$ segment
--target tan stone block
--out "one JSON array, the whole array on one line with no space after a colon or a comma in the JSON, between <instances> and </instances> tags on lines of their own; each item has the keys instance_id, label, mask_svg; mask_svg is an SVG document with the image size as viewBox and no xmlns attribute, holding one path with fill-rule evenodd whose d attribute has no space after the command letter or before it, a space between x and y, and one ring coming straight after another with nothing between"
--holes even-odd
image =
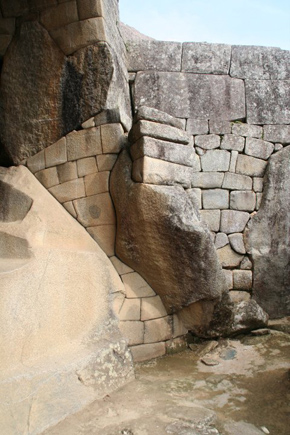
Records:
<instances>
[{"instance_id":1,"label":"tan stone block","mask_svg":"<svg viewBox=\"0 0 290 435\"><path fill-rule=\"evenodd\" d=\"M253 190L256 192L262 192L263 190L263 178L259 177L254 177L253 180Z\"/></svg>"},{"instance_id":2,"label":"tan stone block","mask_svg":"<svg viewBox=\"0 0 290 435\"><path fill-rule=\"evenodd\" d=\"M71 1L68 1L44 10L40 15L40 21L43 25L48 31L59 28L71 23L78 21L78 14L77 5L75 0Z\"/></svg>"},{"instance_id":3,"label":"tan stone block","mask_svg":"<svg viewBox=\"0 0 290 435\"><path fill-rule=\"evenodd\" d=\"M262 192L258 192L256 195L256 204L255 209L258 210L259 210L259 209L261 205L263 194Z\"/></svg>"},{"instance_id":4,"label":"tan stone block","mask_svg":"<svg viewBox=\"0 0 290 435\"><path fill-rule=\"evenodd\" d=\"M69 55L80 49L98 42L107 40L107 38L104 19L100 17L101 18L93 18L85 20L72 23L58 29L52 30L50 33L52 37L64 53L64 54Z\"/></svg>"},{"instance_id":5,"label":"tan stone block","mask_svg":"<svg viewBox=\"0 0 290 435\"><path fill-rule=\"evenodd\" d=\"M252 286L252 271L250 270L234 270L233 273L233 277L234 289L243 290L251 290Z\"/></svg>"},{"instance_id":6,"label":"tan stone block","mask_svg":"<svg viewBox=\"0 0 290 435\"><path fill-rule=\"evenodd\" d=\"M221 214L220 210L200 210L200 212L201 220L206 223L208 227L211 231L218 232L220 228L220 214Z\"/></svg>"},{"instance_id":7,"label":"tan stone block","mask_svg":"<svg viewBox=\"0 0 290 435\"><path fill-rule=\"evenodd\" d=\"M102 153L101 141L100 130L99 128L92 128L78 131L74 131L67 135L67 155L69 161L76 160L97 155Z\"/></svg>"},{"instance_id":8,"label":"tan stone block","mask_svg":"<svg viewBox=\"0 0 290 435\"><path fill-rule=\"evenodd\" d=\"M72 201L67 201L69 202L63 203L63 205L68 212L75 218L77 217Z\"/></svg>"},{"instance_id":9,"label":"tan stone block","mask_svg":"<svg viewBox=\"0 0 290 435\"><path fill-rule=\"evenodd\" d=\"M141 303L140 299L125 299L119 313L119 319L125 321L140 320L140 313Z\"/></svg>"},{"instance_id":10,"label":"tan stone block","mask_svg":"<svg viewBox=\"0 0 290 435\"><path fill-rule=\"evenodd\" d=\"M251 298L251 294L245 291L238 291L232 290L234 291L230 291L229 294L230 298L233 303L248 302Z\"/></svg>"},{"instance_id":11,"label":"tan stone block","mask_svg":"<svg viewBox=\"0 0 290 435\"><path fill-rule=\"evenodd\" d=\"M233 272L231 270L223 269L224 274L226 278L226 285L228 290L232 289L233 287Z\"/></svg>"},{"instance_id":12,"label":"tan stone block","mask_svg":"<svg viewBox=\"0 0 290 435\"><path fill-rule=\"evenodd\" d=\"M144 342L144 322L138 321L120 321L119 323L119 327L123 336L128 340L128 345L130 346L134 345L143 344Z\"/></svg>"},{"instance_id":13,"label":"tan stone block","mask_svg":"<svg viewBox=\"0 0 290 435\"><path fill-rule=\"evenodd\" d=\"M172 336L172 323L171 318L169 316L158 319L150 320L144 322L145 326L144 333L144 343L151 343L164 341L169 340Z\"/></svg>"},{"instance_id":14,"label":"tan stone block","mask_svg":"<svg viewBox=\"0 0 290 435\"><path fill-rule=\"evenodd\" d=\"M237 161L236 170L237 173L249 176L262 177L263 177L267 164L267 162L258 158L239 154Z\"/></svg>"},{"instance_id":15,"label":"tan stone block","mask_svg":"<svg viewBox=\"0 0 290 435\"><path fill-rule=\"evenodd\" d=\"M120 123L116 124L106 124L101 126L101 131L102 149L104 154L117 153L119 153L122 148L124 144L124 132L122 127Z\"/></svg>"},{"instance_id":16,"label":"tan stone block","mask_svg":"<svg viewBox=\"0 0 290 435\"><path fill-rule=\"evenodd\" d=\"M256 202L256 195L254 192L250 191L239 191L237 190L230 193L230 208L235 210L246 211L252 212L255 208Z\"/></svg>"},{"instance_id":17,"label":"tan stone block","mask_svg":"<svg viewBox=\"0 0 290 435\"><path fill-rule=\"evenodd\" d=\"M128 298L137 298L155 296L156 294L154 291L144 279L136 272L133 272L123 275L122 278L125 288L126 296Z\"/></svg>"},{"instance_id":18,"label":"tan stone block","mask_svg":"<svg viewBox=\"0 0 290 435\"><path fill-rule=\"evenodd\" d=\"M66 140L65 136L58 141L44 150L46 167L50 167L58 165L67 162L66 141Z\"/></svg>"},{"instance_id":19,"label":"tan stone block","mask_svg":"<svg viewBox=\"0 0 290 435\"><path fill-rule=\"evenodd\" d=\"M158 342L160 343L146 344L134 346L130 348L134 362L138 362L147 361L151 359L160 357L166 354L166 347L164 342Z\"/></svg>"},{"instance_id":20,"label":"tan stone block","mask_svg":"<svg viewBox=\"0 0 290 435\"><path fill-rule=\"evenodd\" d=\"M45 169L45 161L44 150L41 151L33 156L29 157L27 161L27 166L29 170L33 173L37 172L41 170Z\"/></svg>"},{"instance_id":21,"label":"tan stone block","mask_svg":"<svg viewBox=\"0 0 290 435\"><path fill-rule=\"evenodd\" d=\"M132 269L121 261L120 259L115 256L114 256L110 258L110 260L115 268L119 275L122 275L133 272L133 269Z\"/></svg>"},{"instance_id":22,"label":"tan stone block","mask_svg":"<svg viewBox=\"0 0 290 435\"><path fill-rule=\"evenodd\" d=\"M224 175L223 173L214 172L208 173L202 172L192 173L192 187L203 188L217 188L222 186Z\"/></svg>"},{"instance_id":23,"label":"tan stone block","mask_svg":"<svg viewBox=\"0 0 290 435\"><path fill-rule=\"evenodd\" d=\"M65 163L56 167L58 174L60 182L61 183L62 183L73 180L77 178L78 178L77 173L76 162L69 162Z\"/></svg>"},{"instance_id":24,"label":"tan stone block","mask_svg":"<svg viewBox=\"0 0 290 435\"><path fill-rule=\"evenodd\" d=\"M164 317L168 314L167 313L160 297L158 296L153 296L155 297L144 298L142 299L141 312L141 321L155 319L157 318Z\"/></svg>"},{"instance_id":25,"label":"tan stone block","mask_svg":"<svg viewBox=\"0 0 290 435\"><path fill-rule=\"evenodd\" d=\"M181 320L182 319L179 319L178 315L174 314L173 317L173 332L172 334L173 338L179 337L187 334L188 332L188 331L184 326Z\"/></svg>"},{"instance_id":26,"label":"tan stone block","mask_svg":"<svg viewBox=\"0 0 290 435\"><path fill-rule=\"evenodd\" d=\"M83 159L77 160L77 172L79 177L83 177L90 174L94 174L94 173L98 172L96 161L95 157L89 157Z\"/></svg>"},{"instance_id":27,"label":"tan stone block","mask_svg":"<svg viewBox=\"0 0 290 435\"><path fill-rule=\"evenodd\" d=\"M115 243L116 229L115 225L99 225L101 226L92 227L88 227L87 230L94 240L98 243L101 248L106 254L106 255L110 257L115 255Z\"/></svg>"},{"instance_id":28,"label":"tan stone block","mask_svg":"<svg viewBox=\"0 0 290 435\"><path fill-rule=\"evenodd\" d=\"M81 198L85 196L85 192L84 183L83 179L75 179L53 187L49 189L50 193L60 202L62 203L73 200L79 198Z\"/></svg>"},{"instance_id":29,"label":"tan stone block","mask_svg":"<svg viewBox=\"0 0 290 435\"><path fill-rule=\"evenodd\" d=\"M85 182L86 195L89 196L107 192L109 191L109 180L110 174L109 170L104 172L99 172L85 176L84 180Z\"/></svg>"},{"instance_id":30,"label":"tan stone block","mask_svg":"<svg viewBox=\"0 0 290 435\"><path fill-rule=\"evenodd\" d=\"M102 225L115 225L116 220L114 207L112 201L111 197L109 193L100 193L102 194L94 195L89 197L76 200L74 203L78 217L79 222L86 227Z\"/></svg>"},{"instance_id":31,"label":"tan stone block","mask_svg":"<svg viewBox=\"0 0 290 435\"><path fill-rule=\"evenodd\" d=\"M98 155L97 158L96 156L98 169L101 173L101 171L111 171L113 168L118 156L116 155L118 154L106 154L102 155Z\"/></svg>"},{"instance_id":32,"label":"tan stone block","mask_svg":"<svg viewBox=\"0 0 290 435\"><path fill-rule=\"evenodd\" d=\"M232 249L230 246L231 245L227 245L222 248L217 250L217 254L222 267L226 268L229 267L238 267L241 262L243 258L243 255L238 254L234 251Z\"/></svg>"},{"instance_id":33,"label":"tan stone block","mask_svg":"<svg viewBox=\"0 0 290 435\"><path fill-rule=\"evenodd\" d=\"M230 210L222 210L221 213L221 231L227 234L236 233L241 233L243 232L248 221L250 217L250 214L246 212L242 211Z\"/></svg>"},{"instance_id":34,"label":"tan stone block","mask_svg":"<svg viewBox=\"0 0 290 435\"><path fill-rule=\"evenodd\" d=\"M79 15L80 20L84 20L90 18L96 17L100 17L104 15L103 12L103 7L102 0L77 0Z\"/></svg>"},{"instance_id":35,"label":"tan stone block","mask_svg":"<svg viewBox=\"0 0 290 435\"><path fill-rule=\"evenodd\" d=\"M125 299L125 295L121 292L117 292L112 295L112 308L116 316L119 317L119 313L123 304Z\"/></svg>"},{"instance_id":36,"label":"tan stone block","mask_svg":"<svg viewBox=\"0 0 290 435\"><path fill-rule=\"evenodd\" d=\"M245 256L240 265L240 269L245 270L251 270L252 268L252 263L250 259L246 256Z\"/></svg>"},{"instance_id":37,"label":"tan stone block","mask_svg":"<svg viewBox=\"0 0 290 435\"><path fill-rule=\"evenodd\" d=\"M90 118L81 124L82 128L85 129L95 127L95 124L94 117L92 117Z\"/></svg>"},{"instance_id":38,"label":"tan stone block","mask_svg":"<svg viewBox=\"0 0 290 435\"><path fill-rule=\"evenodd\" d=\"M47 189L53 186L55 186L59 184L59 181L57 172L56 167L51 168L45 169L36 173L35 174L36 178L40 181L40 183L44 185Z\"/></svg>"}]
</instances>

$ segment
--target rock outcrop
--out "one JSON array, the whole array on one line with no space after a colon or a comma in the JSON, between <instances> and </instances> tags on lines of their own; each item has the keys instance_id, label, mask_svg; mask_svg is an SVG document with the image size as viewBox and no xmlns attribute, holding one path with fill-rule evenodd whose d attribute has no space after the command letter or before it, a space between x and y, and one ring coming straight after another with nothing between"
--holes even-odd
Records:
<instances>
[{"instance_id":1,"label":"rock outcrop","mask_svg":"<svg viewBox=\"0 0 290 435\"><path fill-rule=\"evenodd\" d=\"M289 171L290 153L290 146L288 146L271 157L269 163L265 178L265 190L261 206L258 212L252 220L247 231L246 244L247 250L251 254L254 264L253 291L253 297L269 314L272 318L290 315L290 175Z\"/></svg>"}]
</instances>

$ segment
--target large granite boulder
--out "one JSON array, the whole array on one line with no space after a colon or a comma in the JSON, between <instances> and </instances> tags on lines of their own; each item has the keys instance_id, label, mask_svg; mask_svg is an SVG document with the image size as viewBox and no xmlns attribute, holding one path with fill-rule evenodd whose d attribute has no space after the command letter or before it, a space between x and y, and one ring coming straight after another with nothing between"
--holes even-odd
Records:
<instances>
[{"instance_id":1,"label":"large granite boulder","mask_svg":"<svg viewBox=\"0 0 290 435\"><path fill-rule=\"evenodd\" d=\"M265 178L265 190L263 194L262 204L258 212L251 220L246 236L246 246L247 250L252 256L254 264L254 271L253 296L256 300L269 314L271 318L277 318L290 315L290 169L290 145L281 150L270 158Z\"/></svg>"},{"instance_id":2,"label":"large granite boulder","mask_svg":"<svg viewBox=\"0 0 290 435\"><path fill-rule=\"evenodd\" d=\"M0 168L0 188L1 196L0 219L0 369L1 373L0 384L0 422L1 432L6 434L27 433L41 433L45 428L55 424L69 414L77 411L87 404L122 385L132 377L131 357L119 330L113 307L114 294L124 290L123 284L108 258L89 235L46 190L25 167Z\"/></svg>"},{"instance_id":3,"label":"large granite boulder","mask_svg":"<svg viewBox=\"0 0 290 435\"><path fill-rule=\"evenodd\" d=\"M116 163L111 176L111 193L116 208L117 218L117 228L116 251L119 258L143 276L152 288L160 295L168 313L184 312L184 324L189 329L194 329L196 325L204 324L205 329L211 320L215 305L220 301L223 292L226 287L224 275L218 260L209 230L199 221L194 204L184 189L180 186L173 186L151 185L133 182L131 178L132 163L127 151L123 151Z\"/></svg>"}]
</instances>

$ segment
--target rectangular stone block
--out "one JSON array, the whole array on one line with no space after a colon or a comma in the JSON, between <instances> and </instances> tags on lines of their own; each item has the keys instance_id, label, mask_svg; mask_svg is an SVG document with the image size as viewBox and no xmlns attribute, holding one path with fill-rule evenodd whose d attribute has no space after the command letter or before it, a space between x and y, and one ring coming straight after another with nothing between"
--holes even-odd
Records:
<instances>
[{"instance_id":1,"label":"rectangular stone block","mask_svg":"<svg viewBox=\"0 0 290 435\"><path fill-rule=\"evenodd\" d=\"M104 154L119 153L123 146L125 137L124 136L124 132L121 124L117 123L119 124L106 124L101 126L101 133L102 149Z\"/></svg>"},{"instance_id":2,"label":"rectangular stone block","mask_svg":"<svg viewBox=\"0 0 290 435\"><path fill-rule=\"evenodd\" d=\"M187 189L186 192L190 197L194 204L197 204L199 210L200 209L202 208L202 190L199 188L190 188L192 189Z\"/></svg>"},{"instance_id":3,"label":"rectangular stone block","mask_svg":"<svg viewBox=\"0 0 290 435\"><path fill-rule=\"evenodd\" d=\"M97 155L98 154L102 154L101 138L100 133L100 128L85 129L87 130L74 131L67 135L67 155L69 161L76 160Z\"/></svg>"},{"instance_id":4,"label":"rectangular stone block","mask_svg":"<svg viewBox=\"0 0 290 435\"><path fill-rule=\"evenodd\" d=\"M233 281L234 287L232 288L239 290L251 290L252 288L252 271L248 270L234 270L233 273Z\"/></svg>"},{"instance_id":5,"label":"rectangular stone block","mask_svg":"<svg viewBox=\"0 0 290 435\"><path fill-rule=\"evenodd\" d=\"M210 173L199 172L197 173L193 173L192 176L192 187L205 188L203 189L212 188L218 188L222 186L224 175L223 173L214 172Z\"/></svg>"},{"instance_id":6,"label":"rectangular stone block","mask_svg":"<svg viewBox=\"0 0 290 435\"><path fill-rule=\"evenodd\" d=\"M148 70L167 71L181 71L181 63L182 45L181 43L157 41L153 40L127 40L126 45L128 61L128 71L144 71Z\"/></svg>"},{"instance_id":7,"label":"rectangular stone block","mask_svg":"<svg viewBox=\"0 0 290 435\"><path fill-rule=\"evenodd\" d=\"M107 36L104 19L101 17L93 18L72 23L58 29L51 30L50 34L57 44L66 55L70 55L80 49L98 42L107 40Z\"/></svg>"},{"instance_id":8,"label":"rectangular stone block","mask_svg":"<svg viewBox=\"0 0 290 435\"><path fill-rule=\"evenodd\" d=\"M115 225L116 218L115 217L115 212L111 198L110 194L106 192L107 193L103 193L74 201L74 205L77 213L79 222L85 227L95 226L102 225Z\"/></svg>"},{"instance_id":9,"label":"rectangular stone block","mask_svg":"<svg viewBox=\"0 0 290 435\"><path fill-rule=\"evenodd\" d=\"M273 152L274 150L274 145L270 142L265 141L260 139L251 138L247 138L246 140L245 153L247 155L259 158L265 160L267 160Z\"/></svg>"},{"instance_id":10,"label":"rectangular stone block","mask_svg":"<svg viewBox=\"0 0 290 435\"><path fill-rule=\"evenodd\" d=\"M227 269L223 269L224 274L226 279L226 288L229 290L233 288L233 273L232 271Z\"/></svg>"},{"instance_id":11,"label":"rectangular stone block","mask_svg":"<svg viewBox=\"0 0 290 435\"><path fill-rule=\"evenodd\" d=\"M227 209L229 206L229 194L228 190L220 189L211 189L207 190L203 190L203 208L206 209Z\"/></svg>"},{"instance_id":12,"label":"rectangular stone block","mask_svg":"<svg viewBox=\"0 0 290 435\"><path fill-rule=\"evenodd\" d=\"M230 163L229 172L231 172L235 173L236 169L236 165L238 156L238 151L231 151L231 156Z\"/></svg>"},{"instance_id":13,"label":"rectangular stone block","mask_svg":"<svg viewBox=\"0 0 290 435\"><path fill-rule=\"evenodd\" d=\"M209 131L208 120L198 119L193 119L191 118L187 120L186 129L186 130L189 134L198 135L208 134Z\"/></svg>"},{"instance_id":14,"label":"rectangular stone block","mask_svg":"<svg viewBox=\"0 0 290 435\"><path fill-rule=\"evenodd\" d=\"M41 184L47 188L47 189L53 186L55 186L59 184L59 180L57 172L56 167L52 167L54 168L50 168L42 170L36 173L35 172L35 177L39 180Z\"/></svg>"},{"instance_id":15,"label":"rectangular stone block","mask_svg":"<svg viewBox=\"0 0 290 435\"><path fill-rule=\"evenodd\" d=\"M128 340L128 344L129 346L136 345L144 343L144 322L138 321L120 321L119 326L120 329L123 336Z\"/></svg>"},{"instance_id":16,"label":"rectangular stone block","mask_svg":"<svg viewBox=\"0 0 290 435\"><path fill-rule=\"evenodd\" d=\"M192 178L193 168L164 161L164 160L155 159L148 157L144 157L133 162L133 166L132 175L133 180L137 182L141 182L150 184L167 185L173 185L177 183L181 184L186 187L190 187Z\"/></svg>"},{"instance_id":17,"label":"rectangular stone block","mask_svg":"<svg viewBox=\"0 0 290 435\"><path fill-rule=\"evenodd\" d=\"M183 336L187 334L188 332L188 331L184 326L182 322L179 318L178 315L174 314L173 317L173 335L172 333L173 338L175 338Z\"/></svg>"},{"instance_id":18,"label":"rectangular stone block","mask_svg":"<svg viewBox=\"0 0 290 435\"><path fill-rule=\"evenodd\" d=\"M63 183L78 178L76 164L76 162L68 162L61 165L59 165L56 167L60 183Z\"/></svg>"},{"instance_id":19,"label":"rectangular stone block","mask_svg":"<svg viewBox=\"0 0 290 435\"><path fill-rule=\"evenodd\" d=\"M233 290L234 291L230 291L229 294L230 298L233 303L247 302L250 301L251 297L250 293L245 291L241 291Z\"/></svg>"},{"instance_id":20,"label":"rectangular stone block","mask_svg":"<svg viewBox=\"0 0 290 435\"><path fill-rule=\"evenodd\" d=\"M217 120L211 120L209 121L210 133L215 134L222 134L222 135L231 133L231 124L229 121Z\"/></svg>"},{"instance_id":21,"label":"rectangular stone block","mask_svg":"<svg viewBox=\"0 0 290 435\"><path fill-rule=\"evenodd\" d=\"M256 205L255 209L258 210L259 210L260 206L261 206L262 198L262 193L257 193L256 196Z\"/></svg>"},{"instance_id":22,"label":"rectangular stone block","mask_svg":"<svg viewBox=\"0 0 290 435\"><path fill-rule=\"evenodd\" d=\"M252 137L260 139L263 137L263 127L260 126L247 124L239 122L236 122L232 124L232 134L239 136L250 137Z\"/></svg>"},{"instance_id":23,"label":"rectangular stone block","mask_svg":"<svg viewBox=\"0 0 290 435\"><path fill-rule=\"evenodd\" d=\"M114 256L110 258L110 260L115 268L119 275L124 275L129 273L134 272L131 268L121 261L118 257Z\"/></svg>"},{"instance_id":24,"label":"rectangular stone block","mask_svg":"<svg viewBox=\"0 0 290 435\"><path fill-rule=\"evenodd\" d=\"M45 161L44 150L43 150L38 153L32 156L27 159L27 166L29 170L33 173L37 172L41 170L45 169Z\"/></svg>"},{"instance_id":25,"label":"rectangular stone block","mask_svg":"<svg viewBox=\"0 0 290 435\"><path fill-rule=\"evenodd\" d=\"M205 135L199 135L195 136L195 145L204 149L209 150L210 150L221 147L220 146L220 136L218 135L212 134L209 134Z\"/></svg>"},{"instance_id":26,"label":"rectangular stone block","mask_svg":"<svg viewBox=\"0 0 290 435\"><path fill-rule=\"evenodd\" d=\"M73 0L50 7L41 12L40 17L40 21L43 25L48 31L62 27L79 20L78 13L77 5L75 0Z\"/></svg>"},{"instance_id":27,"label":"rectangular stone block","mask_svg":"<svg viewBox=\"0 0 290 435\"><path fill-rule=\"evenodd\" d=\"M231 153L225 150L209 150L205 154L201 156L201 165L202 171L213 172L228 171L229 168Z\"/></svg>"},{"instance_id":28,"label":"rectangular stone block","mask_svg":"<svg viewBox=\"0 0 290 435\"><path fill-rule=\"evenodd\" d=\"M278 142L285 145L290 143L290 125L267 125L265 126L264 127L264 138L266 141L277 142Z\"/></svg>"},{"instance_id":29,"label":"rectangular stone block","mask_svg":"<svg viewBox=\"0 0 290 435\"><path fill-rule=\"evenodd\" d=\"M61 203L73 200L84 197L85 195L85 190L84 183L83 179L75 179L50 188L49 190L52 195Z\"/></svg>"},{"instance_id":30,"label":"rectangular stone block","mask_svg":"<svg viewBox=\"0 0 290 435\"><path fill-rule=\"evenodd\" d=\"M231 53L231 46L224 44L215 44L203 42L187 42L183 44L182 71L207 74L228 74L230 65Z\"/></svg>"},{"instance_id":31,"label":"rectangular stone block","mask_svg":"<svg viewBox=\"0 0 290 435\"><path fill-rule=\"evenodd\" d=\"M166 349L165 342L158 342L160 343L145 344L141 345L133 346L130 348L134 362L139 362L146 361L163 356L166 352Z\"/></svg>"},{"instance_id":32,"label":"rectangular stone block","mask_svg":"<svg viewBox=\"0 0 290 435\"><path fill-rule=\"evenodd\" d=\"M131 156L134 161L145 156L163 160L170 162L179 164L187 166L193 166L195 153L193 148L189 145L183 145L156 139L152 138L153 137L144 136L132 145L130 149Z\"/></svg>"},{"instance_id":33,"label":"rectangular stone block","mask_svg":"<svg viewBox=\"0 0 290 435\"><path fill-rule=\"evenodd\" d=\"M243 175L246 175L254 177L254 176L259 177L263 177L267 164L267 162L263 160L253 157L239 154L237 161L236 168L236 172Z\"/></svg>"},{"instance_id":34,"label":"rectangular stone block","mask_svg":"<svg viewBox=\"0 0 290 435\"><path fill-rule=\"evenodd\" d=\"M145 120L155 122L172 126L183 130L184 128L184 124L183 120L173 117L165 112L160 111L151 107L141 106L136 113L134 118L134 122L137 122L139 120Z\"/></svg>"},{"instance_id":35,"label":"rectangular stone block","mask_svg":"<svg viewBox=\"0 0 290 435\"><path fill-rule=\"evenodd\" d=\"M109 181L110 173L109 171L106 171L98 173L88 175L84 177L86 195L89 196L107 192L109 191Z\"/></svg>"},{"instance_id":36,"label":"rectangular stone block","mask_svg":"<svg viewBox=\"0 0 290 435\"><path fill-rule=\"evenodd\" d=\"M87 175L96 173L98 170L95 157L90 157L82 159L81 159L77 161L77 172L79 177L83 177Z\"/></svg>"},{"instance_id":37,"label":"rectangular stone block","mask_svg":"<svg viewBox=\"0 0 290 435\"><path fill-rule=\"evenodd\" d=\"M246 212L242 211L228 210L222 210L221 213L221 232L223 232L227 234L243 232L248 221L250 217L250 214Z\"/></svg>"},{"instance_id":38,"label":"rectangular stone block","mask_svg":"<svg viewBox=\"0 0 290 435\"><path fill-rule=\"evenodd\" d=\"M169 316L158 319L150 320L144 322L144 343L152 343L164 341L169 340L172 336L172 323L171 318Z\"/></svg>"},{"instance_id":39,"label":"rectangular stone block","mask_svg":"<svg viewBox=\"0 0 290 435\"><path fill-rule=\"evenodd\" d=\"M141 303L140 299L125 299L119 313L119 319L125 321L133 321L140 320L140 311Z\"/></svg>"},{"instance_id":40,"label":"rectangular stone block","mask_svg":"<svg viewBox=\"0 0 290 435\"><path fill-rule=\"evenodd\" d=\"M90 118L81 124L82 128L84 129L91 128L96 126L95 124L94 117L92 117Z\"/></svg>"},{"instance_id":41,"label":"rectangular stone block","mask_svg":"<svg viewBox=\"0 0 290 435\"><path fill-rule=\"evenodd\" d=\"M223 181L222 186L224 189L237 190L251 190L252 188L252 180L249 176L231 173L225 173Z\"/></svg>"},{"instance_id":42,"label":"rectangular stone block","mask_svg":"<svg viewBox=\"0 0 290 435\"><path fill-rule=\"evenodd\" d=\"M79 13L79 18L80 20L84 20L95 17L99 17L104 16L102 4L102 0L77 0L78 11Z\"/></svg>"},{"instance_id":43,"label":"rectangular stone block","mask_svg":"<svg viewBox=\"0 0 290 435\"><path fill-rule=\"evenodd\" d=\"M65 163L67 159L66 138L64 137L58 141L44 150L45 157L46 167L50 167Z\"/></svg>"},{"instance_id":44,"label":"rectangular stone block","mask_svg":"<svg viewBox=\"0 0 290 435\"><path fill-rule=\"evenodd\" d=\"M124 284L127 299L136 298L140 298L145 297L156 296L156 293L154 291L144 279L136 272L131 272L133 273L128 273L122 276L122 280Z\"/></svg>"},{"instance_id":45,"label":"rectangular stone block","mask_svg":"<svg viewBox=\"0 0 290 435\"><path fill-rule=\"evenodd\" d=\"M149 136L157 139L184 144L188 144L190 140L189 135L184 131L172 126L162 124L154 123L155 122L141 120L134 124L132 129L129 134L129 141L133 144L139 139L143 136Z\"/></svg>"},{"instance_id":46,"label":"rectangular stone block","mask_svg":"<svg viewBox=\"0 0 290 435\"><path fill-rule=\"evenodd\" d=\"M116 123L120 123L121 119L120 109L118 108L113 108L109 109L106 109L97 114L94 118L95 126L100 126L106 124Z\"/></svg>"},{"instance_id":47,"label":"rectangular stone block","mask_svg":"<svg viewBox=\"0 0 290 435\"><path fill-rule=\"evenodd\" d=\"M221 211L219 210L200 210L200 212L201 220L206 223L210 231L218 232L220 228L220 219Z\"/></svg>"},{"instance_id":48,"label":"rectangular stone block","mask_svg":"<svg viewBox=\"0 0 290 435\"><path fill-rule=\"evenodd\" d=\"M88 227L87 230L88 232L92 237L98 244L105 253L106 255L110 257L115 255L115 246L116 226L114 225L98 225L100 226L92 227Z\"/></svg>"},{"instance_id":49,"label":"rectangular stone block","mask_svg":"<svg viewBox=\"0 0 290 435\"><path fill-rule=\"evenodd\" d=\"M222 248L218 249L217 252L218 258L222 267L225 268L229 268L238 267L243 259L243 255L241 255L237 253L232 249L230 245L227 245Z\"/></svg>"},{"instance_id":50,"label":"rectangular stone block","mask_svg":"<svg viewBox=\"0 0 290 435\"><path fill-rule=\"evenodd\" d=\"M246 80L246 95L247 117L247 122L250 124L290 124L290 80Z\"/></svg>"},{"instance_id":51,"label":"rectangular stone block","mask_svg":"<svg viewBox=\"0 0 290 435\"><path fill-rule=\"evenodd\" d=\"M250 212L254 211L256 203L256 196L254 192L250 191L232 191L230 195L230 208L236 210L244 211L248 211Z\"/></svg>"},{"instance_id":52,"label":"rectangular stone block","mask_svg":"<svg viewBox=\"0 0 290 435\"><path fill-rule=\"evenodd\" d=\"M158 109L178 118L192 118L206 120L210 119L223 120L233 120L240 119L245 117L245 98L244 83L242 80L230 78L229 76L223 75L190 74L182 73L151 72L138 72L134 83L135 101L136 107L144 105ZM156 90L156 83L159 84Z\"/></svg>"},{"instance_id":53,"label":"rectangular stone block","mask_svg":"<svg viewBox=\"0 0 290 435\"><path fill-rule=\"evenodd\" d=\"M167 316L167 313L160 297L159 296L155 296L153 297L144 298L142 299L141 310L141 319L142 321L154 319Z\"/></svg>"},{"instance_id":54,"label":"rectangular stone block","mask_svg":"<svg viewBox=\"0 0 290 435\"><path fill-rule=\"evenodd\" d=\"M98 155L96 158L98 168L99 172L106 171L110 171L112 170L117 159L117 154L106 154L102 155Z\"/></svg>"},{"instance_id":55,"label":"rectangular stone block","mask_svg":"<svg viewBox=\"0 0 290 435\"><path fill-rule=\"evenodd\" d=\"M225 134L221 142L221 149L232 150L238 151L241 152L243 151L245 143L245 139L243 137L234 135L232 134Z\"/></svg>"},{"instance_id":56,"label":"rectangular stone block","mask_svg":"<svg viewBox=\"0 0 290 435\"><path fill-rule=\"evenodd\" d=\"M256 192L262 192L263 190L263 178L258 177L254 177L253 180L253 190Z\"/></svg>"}]
</instances>

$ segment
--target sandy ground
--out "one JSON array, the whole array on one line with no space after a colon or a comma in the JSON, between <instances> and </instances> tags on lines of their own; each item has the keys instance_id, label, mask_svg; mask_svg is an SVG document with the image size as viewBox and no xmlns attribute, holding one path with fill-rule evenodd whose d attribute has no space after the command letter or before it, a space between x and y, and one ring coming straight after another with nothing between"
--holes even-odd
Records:
<instances>
[{"instance_id":1,"label":"sandy ground","mask_svg":"<svg viewBox=\"0 0 290 435\"><path fill-rule=\"evenodd\" d=\"M180 353L137 365L136 370L136 380L117 391L92 404L80 412L67 418L55 427L44 432L45 435L165 435L169 434L180 435L253 435L267 433L274 435L290 435L290 385L289 372L290 350L290 335L284 332L265 330L266 335L255 336L249 335L233 340L220 340L216 342L193 343L190 349Z\"/></svg>"}]
</instances>

